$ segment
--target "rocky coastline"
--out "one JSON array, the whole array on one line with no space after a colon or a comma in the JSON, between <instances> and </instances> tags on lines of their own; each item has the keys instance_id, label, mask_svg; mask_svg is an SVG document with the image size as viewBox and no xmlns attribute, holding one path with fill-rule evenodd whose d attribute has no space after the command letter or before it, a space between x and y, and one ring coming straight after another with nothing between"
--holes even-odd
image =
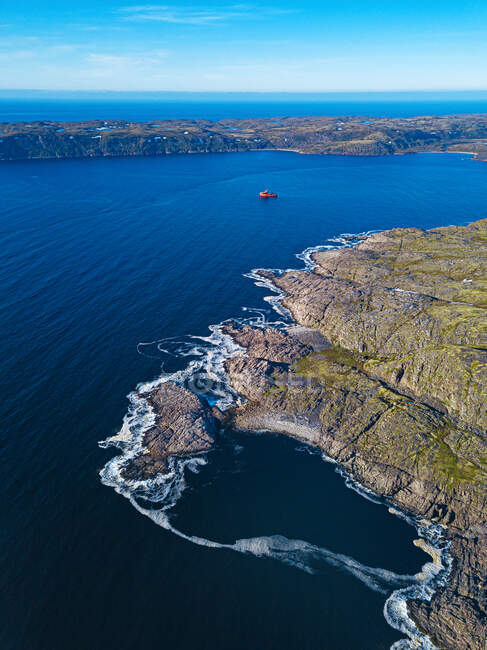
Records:
<instances>
[{"instance_id":1,"label":"rocky coastline","mask_svg":"<svg viewBox=\"0 0 487 650\"><path fill-rule=\"evenodd\" d=\"M296 325L285 330L227 322L220 327L223 335L230 337L245 353L227 358L224 364L232 388L242 397L238 405L222 413L182 386L167 381L146 397L155 414L155 423L143 440L144 454L131 460L125 471L127 478L148 478L164 470L167 457L191 455L211 449L219 428L276 432L293 436L321 449L360 484L403 511L443 526L453 564L446 584L435 591L431 600L408 600L408 613L418 628L437 648L485 650L487 635L487 218L464 227L453 226L428 230L400 228L372 235L354 247L313 253L314 269L287 271L281 274L264 270L253 273L275 287Z\"/></svg>"}]
</instances>

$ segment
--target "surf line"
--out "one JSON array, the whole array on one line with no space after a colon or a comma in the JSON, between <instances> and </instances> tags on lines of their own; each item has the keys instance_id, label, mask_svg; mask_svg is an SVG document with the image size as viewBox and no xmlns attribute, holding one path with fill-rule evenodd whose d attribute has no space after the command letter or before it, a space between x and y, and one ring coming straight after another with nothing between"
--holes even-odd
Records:
<instances>
[{"instance_id":1,"label":"surf line","mask_svg":"<svg viewBox=\"0 0 487 650\"><path fill-rule=\"evenodd\" d=\"M185 471L196 473L208 462L202 454L192 458L173 458L169 460L168 472L159 476L155 479L143 481L131 481L122 479L116 460L120 461L120 455L111 460L101 473L102 483L110 486L127 499L138 512L152 520L155 524L189 542L209 549L228 550L258 557L276 560L310 574L322 574L327 566L332 566L355 577L371 589L389 597L396 593L413 588L422 594L424 585L431 583L443 567L432 562L426 563L416 575L400 574L381 568L367 566L347 555L334 552L330 550L299 539L290 539L281 535L264 536L238 539L232 543L224 543L185 533L172 525L169 512L176 506L187 486ZM399 612L395 612L395 616L389 616L390 621L400 618Z\"/></svg>"},{"instance_id":2,"label":"surf line","mask_svg":"<svg viewBox=\"0 0 487 650\"><path fill-rule=\"evenodd\" d=\"M445 582L449 572L449 564L442 553L441 561L426 562L419 572L413 575L395 573L386 569L367 566L350 557L299 539L290 539L280 535L264 536L238 539L232 543L224 543L185 533L171 524L170 511L176 506L187 486L185 474L187 470L196 474L208 462L202 454L192 458L172 458L169 462L168 472L154 479L145 481L120 481L119 471L102 473L102 482L115 488L117 492L126 498L138 512L169 532L193 544L215 550L229 550L260 558L276 560L309 574L322 575L328 565L351 575L373 590L387 597L384 606L384 617L391 627L408 636L392 645L391 650L434 650L434 646L429 639L420 633L408 615L407 602L411 597L429 601L436 587ZM394 512L418 528L421 536L427 540L423 547L425 551L429 548L433 555L443 534L439 527L425 525L424 529L402 512ZM348 484L354 489L355 485Z\"/></svg>"},{"instance_id":3,"label":"surf line","mask_svg":"<svg viewBox=\"0 0 487 650\"><path fill-rule=\"evenodd\" d=\"M232 543L224 543L193 535L187 534L173 526L170 520L170 511L176 506L187 486L185 471L196 473L208 462L203 455L192 458L170 460L167 474L159 476L156 481L141 481L134 484L129 481L119 481L120 477L108 474L102 475L102 481L106 484L111 485L122 495L127 498L136 510L164 529L193 544L211 549L225 549L262 558L273 559L311 574L322 574L327 566L331 566L350 574L373 590L389 597L387 608L389 622L402 631L406 631L401 611L406 595L411 596L414 590L415 597L430 596L430 586L443 568L440 563L429 562L424 564L420 572L414 575L400 574L381 568L367 566L347 555L335 552L299 539L290 539L281 535L264 536L238 539ZM394 594L401 594L400 603L395 599ZM412 635L413 630L406 630Z\"/></svg>"},{"instance_id":4,"label":"surf line","mask_svg":"<svg viewBox=\"0 0 487 650\"><path fill-rule=\"evenodd\" d=\"M148 517L156 524L176 535L196 545L214 549L226 549L263 558L274 559L304 571L310 574L320 574L326 565L330 565L349 573L362 582L371 589L385 595L395 590L422 584L424 580L424 575L427 571L426 564L419 575L401 575L385 569L367 566L347 555L336 553L330 550L299 539L290 539L281 535L277 535L238 539L233 543L222 543L197 536L187 534L172 526L168 513L163 509L154 510L145 508L139 504L136 498L130 495L129 499L132 505L142 514ZM435 566L431 562L431 569L428 565L429 571Z\"/></svg>"}]
</instances>

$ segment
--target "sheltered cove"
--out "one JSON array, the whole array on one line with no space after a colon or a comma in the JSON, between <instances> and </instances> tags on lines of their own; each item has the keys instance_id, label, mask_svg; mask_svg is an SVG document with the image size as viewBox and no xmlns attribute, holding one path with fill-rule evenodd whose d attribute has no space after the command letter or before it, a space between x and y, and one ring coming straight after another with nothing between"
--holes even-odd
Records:
<instances>
[{"instance_id":1,"label":"sheltered cove","mask_svg":"<svg viewBox=\"0 0 487 650\"><path fill-rule=\"evenodd\" d=\"M349 473L358 483L405 512L444 527L452 562L448 579L429 600L408 599L408 615L437 648L484 650L486 638L487 591L487 317L487 219L462 227L451 226L427 231L413 228L391 230L372 235L354 247L314 252L312 269L280 272L254 271L252 276L274 287L297 325L284 329L227 322L221 326L221 334L232 339L236 348L223 363L232 388L243 398L238 405L222 411L207 404L182 385L166 381L145 396L153 415L153 426L144 433L138 454L127 460L123 470L126 480L147 480L164 471L169 458L190 456L212 448L218 428L273 431L297 437L319 448Z\"/></svg>"}]
</instances>

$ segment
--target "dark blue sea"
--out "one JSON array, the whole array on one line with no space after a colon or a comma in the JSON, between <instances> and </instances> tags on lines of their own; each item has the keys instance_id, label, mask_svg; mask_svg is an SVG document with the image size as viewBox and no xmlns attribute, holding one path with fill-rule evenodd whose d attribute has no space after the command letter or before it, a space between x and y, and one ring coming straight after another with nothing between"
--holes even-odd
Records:
<instances>
[{"instance_id":1,"label":"dark blue sea","mask_svg":"<svg viewBox=\"0 0 487 650\"><path fill-rule=\"evenodd\" d=\"M100 471L118 450L97 445L120 430L129 406L127 395L139 384L158 377L162 359L151 346L139 346L168 337L209 336L208 325L250 313L242 307L270 308L263 299L269 292L243 276L253 268L302 266L295 254L339 234L403 226L429 227L467 222L487 216L487 166L464 155L435 154L384 158L326 157L271 151L132 159L10 162L0 165L0 311L2 375L0 474L2 478L0 545L0 647L6 650L126 650L161 648L188 650L374 650L387 648L405 635L388 626L382 610L391 590L379 591L363 578L363 566L371 568L368 576L415 574L429 558L411 542L418 536L414 528L347 486L334 467L293 440L278 436L232 434L196 473L186 471L187 486L170 513L172 525L183 534L227 545L208 547L177 535L134 508L128 499L100 481ZM260 539L261 547L242 553L231 545L239 539ZM259 201L256 194L267 186L280 194L277 201ZM285 553L261 551L270 535L274 546L285 543ZM302 540L293 547L284 540Z\"/></svg>"},{"instance_id":2,"label":"dark blue sea","mask_svg":"<svg viewBox=\"0 0 487 650\"><path fill-rule=\"evenodd\" d=\"M200 119L217 120L229 118L265 118L289 116L314 116L325 115L334 116L353 115L379 117L411 117L421 115L435 115L477 113L487 113L487 91L413 92L381 92L291 93L238 93L130 92L92 92L0 91L0 122L49 120L68 121L103 119L138 121L150 121L160 119Z\"/></svg>"}]
</instances>

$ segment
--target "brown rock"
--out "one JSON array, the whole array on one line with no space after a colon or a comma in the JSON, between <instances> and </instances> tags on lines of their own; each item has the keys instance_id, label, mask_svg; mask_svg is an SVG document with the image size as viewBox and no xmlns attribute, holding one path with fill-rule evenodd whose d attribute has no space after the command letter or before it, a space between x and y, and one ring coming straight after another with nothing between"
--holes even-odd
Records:
<instances>
[{"instance_id":1,"label":"brown rock","mask_svg":"<svg viewBox=\"0 0 487 650\"><path fill-rule=\"evenodd\" d=\"M259 272L285 293L284 303L300 326L317 329L330 344L299 356L274 354L274 347L261 344L277 335L249 330L239 337L249 354L226 362L232 384L249 400L234 411L234 424L241 429L267 429L306 438L347 469L359 482L406 511L446 525L453 562L447 586L437 590L430 602L410 601L409 614L437 647L452 650L487 650L487 219L464 227L439 228L434 230L398 229L374 235L354 248L315 253L316 271L290 271L278 276L268 271Z\"/></svg>"},{"instance_id":2,"label":"brown rock","mask_svg":"<svg viewBox=\"0 0 487 650\"><path fill-rule=\"evenodd\" d=\"M284 363L289 363L310 352L311 347L303 343L296 337L287 334L277 329L252 327L245 325L239 328L232 322L228 322L222 328L224 333L232 337L237 344L246 349L247 354L251 357L266 359L270 361Z\"/></svg>"},{"instance_id":3,"label":"brown rock","mask_svg":"<svg viewBox=\"0 0 487 650\"><path fill-rule=\"evenodd\" d=\"M193 393L184 387L173 382L165 382L146 397L155 414L155 424L145 433L143 443L144 453L130 461L123 472L127 478L140 480L150 478L167 468L167 459L171 456L188 456L211 450L214 443L214 435L218 428L218 423L209 406Z\"/></svg>"}]
</instances>

